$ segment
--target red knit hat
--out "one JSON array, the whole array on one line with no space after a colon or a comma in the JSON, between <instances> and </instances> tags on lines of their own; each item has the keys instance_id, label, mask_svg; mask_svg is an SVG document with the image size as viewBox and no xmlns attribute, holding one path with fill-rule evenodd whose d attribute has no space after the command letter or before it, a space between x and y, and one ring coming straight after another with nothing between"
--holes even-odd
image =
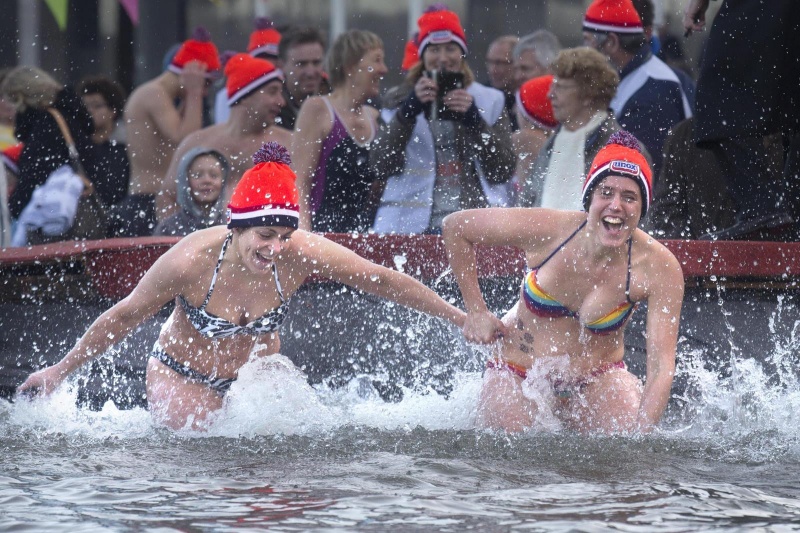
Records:
<instances>
[{"instance_id":1,"label":"red knit hat","mask_svg":"<svg viewBox=\"0 0 800 533\"><path fill-rule=\"evenodd\" d=\"M0 161L10 170L15 174L19 174L19 170L18 166L20 157L23 147L23 143L18 143L7 148L0 153Z\"/></svg>"},{"instance_id":2,"label":"red knit hat","mask_svg":"<svg viewBox=\"0 0 800 533\"><path fill-rule=\"evenodd\" d=\"M233 105L260 87L274 80L278 80L282 82L284 78L281 70L276 68L272 63L264 59L257 58L245 53L238 53L228 60L225 67L226 85L229 106Z\"/></svg>"},{"instance_id":3,"label":"red knit hat","mask_svg":"<svg viewBox=\"0 0 800 533\"><path fill-rule=\"evenodd\" d=\"M197 27L191 38L185 41L174 56L169 67L170 71L180 74L184 66L191 61L199 61L205 65L208 73L214 75L220 68L220 62L217 48L211 41L210 33L204 27Z\"/></svg>"},{"instance_id":4,"label":"red knit hat","mask_svg":"<svg viewBox=\"0 0 800 533\"><path fill-rule=\"evenodd\" d=\"M406 43L401 68L404 72L410 70L414 65L420 61L419 50L417 42L418 33Z\"/></svg>"},{"instance_id":5,"label":"red knit hat","mask_svg":"<svg viewBox=\"0 0 800 533\"><path fill-rule=\"evenodd\" d=\"M287 149L276 142L267 142L253 156L254 166L245 172L234 190L227 212L227 227L281 226L295 228L299 226L299 207L298 192L295 184L296 176L290 167L291 161Z\"/></svg>"},{"instance_id":6,"label":"red knit hat","mask_svg":"<svg viewBox=\"0 0 800 533\"><path fill-rule=\"evenodd\" d=\"M548 96L554 75L546 75L531 79L525 82L516 93L516 103L517 107L525 118L537 126L548 129L552 129L556 127L558 123L554 116L551 102Z\"/></svg>"},{"instance_id":7,"label":"red knit hat","mask_svg":"<svg viewBox=\"0 0 800 533\"><path fill-rule=\"evenodd\" d=\"M258 17L255 22L255 30L250 34L247 52L254 57L263 54L278 58L278 46L281 39L281 35L274 27L273 23L269 18L263 17Z\"/></svg>"},{"instance_id":8,"label":"red knit hat","mask_svg":"<svg viewBox=\"0 0 800 533\"><path fill-rule=\"evenodd\" d=\"M641 19L631 0L595 0L589 5L584 18L583 29L587 31L602 32L610 32L626 34L638 34L644 32Z\"/></svg>"},{"instance_id":9,"label":"red knit hat","mask_svg":"<svg viewBox=\"0 0 800 533\"><path fill-rule=\"evenodd\" d=\"M652 171L647 161L640 151L640 145L635 136L625 130L621 130L611 135L605 146L599 151L592 162L589 173L583 187L583 201L584 209L588 211L589 201L594 187L606 177L612 175L627 177L636 181L640 188L642 196L642 219L645 215L652 201Z\"/></svg>"},{"instance_id":10,"label":"red knit hat","mask_svg":"<svg viewBox=\"0 0 800 533\"><path fill-rule=\"evenodd\" d=\"M457 43L462 49L465 55L467 52L466 37L458 16L455 12L448 10L446 6L442 4L434 4L425 11L418 19L419 35L418 41L419 45L419 54L421 57L426 47L430 44L442 44L452 42Z\"/></svg>"}]
</instances>

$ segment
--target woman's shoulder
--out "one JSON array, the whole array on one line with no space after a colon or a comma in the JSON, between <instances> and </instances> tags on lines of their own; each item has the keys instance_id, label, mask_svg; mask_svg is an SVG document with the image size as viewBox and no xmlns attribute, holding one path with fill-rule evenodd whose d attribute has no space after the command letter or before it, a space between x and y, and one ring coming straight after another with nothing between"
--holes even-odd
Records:
<instances>
[{"instance_id":1,"label":"woman's shoulder","mask_svg":"<svg viewBox=\"0 0 800 533\"><path fill-rule=\"evenodd\" d=\"M676 257L665 245L652 236L638 228L634 236L632 255L632 263L642 265L648 273L652 273L657 277L671 272L675 273L682 272L680 264Z\"/></svg>"}]
</instances>

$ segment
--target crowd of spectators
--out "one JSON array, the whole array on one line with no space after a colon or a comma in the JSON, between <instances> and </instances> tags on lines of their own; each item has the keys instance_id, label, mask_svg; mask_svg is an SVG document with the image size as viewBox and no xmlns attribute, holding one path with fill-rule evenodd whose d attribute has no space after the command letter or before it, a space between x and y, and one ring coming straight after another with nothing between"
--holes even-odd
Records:
<instances>
[{"instance_id":1,"label":"crowd of spectators","mask_svg":"<svg viewBox=\"0 0 800 533\"><path fill-rule=\"evenodd\" d=\"M220 54L207 31L200 28L166 54L164 71L127 94L116 81L104 76L90 76L71 87L38 67L22 66L0 70L0 246L10 246L13 234L22 235L22 245L41 241L41 221L25 209L59 168L68 164L86 177L80 197L93 195L103 207L102 236L180 235L225 221L225 204L260 144L273 140L291 150L300 193L301 227L321 232L440 233L443 217L461 209L502 206L580 209L579 187L595 154L613 133L624 129L636 136L654 171L654 200L644 228L659 239L797 239L798 202L798 60L792 50L800 28L800 10L792 0L776 0L774 8L756 0L722 1L708 40L697 83L692 79L680 38L655 28L653 0L592 0L576 33L585 46L565 49L549 29L535 28L527 35L499 35L488 45L485 58L486 81L479 82L470 64L470 33L456 13L441 3L426 9L408 43L386 43L369 30L351 30L337 37L330 47L318 27L280 27L261 17L242 39L242 51ZM708 0L687 0L684 24L688 32L704 29ZM384 64L385 47L406 47L402 66ZM381 80L392 70L405 72L405 80L394 88L381 87ZM748 31L747 20L764 20L758 32ZM48 239L87 238L64 232ZM56 115L63 117L71 138L67 140Z\"/></svg>"}]
</instances>

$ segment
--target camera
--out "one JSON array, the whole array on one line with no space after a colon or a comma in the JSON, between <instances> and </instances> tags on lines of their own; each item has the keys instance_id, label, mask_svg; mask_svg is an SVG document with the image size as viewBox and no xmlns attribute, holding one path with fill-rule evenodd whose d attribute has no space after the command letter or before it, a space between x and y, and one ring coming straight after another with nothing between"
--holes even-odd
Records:
<instances>
[{"instance_id":1,"label":"camera","mask_svg":"<svg viewBox=\"0 0 800 533\"><path fill-rule=\"evenodd\" d=\"M443 70L430 70L425 72L425 75L434 81L438 87L438 92L435 104L431 110L431 118L445 120L460 120L460 114L452 111L445 108L444 101L444 96L451 90L464 88L464 77L463 73Z\"/></svg>"}]
</instances>

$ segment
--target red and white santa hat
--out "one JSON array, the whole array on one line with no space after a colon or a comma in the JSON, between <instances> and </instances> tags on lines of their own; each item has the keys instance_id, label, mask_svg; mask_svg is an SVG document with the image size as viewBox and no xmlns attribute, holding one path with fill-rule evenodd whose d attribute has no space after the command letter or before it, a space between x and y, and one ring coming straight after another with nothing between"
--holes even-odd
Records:
<instances>
[{"instance_id":1,"label":"red and white santa hat","mask_svg":"<svg viewBox=\"0 0 800 533\"><path fill-rule=\"evenodd\" d=\"M644 32L641 19L631 0L595 0L589 5L584 18L583 27L584 31L605 32L610 32L624 34L639 34Z\"/></svg>"},{"instance_id":2,"label":"red and white santa hat","mask_svg":"<svg viewBox=\"0 0 800 533\"><path fill-rule=\"evenodd\" d=\"M531 79L525 82L516 93L516 104L521 113L528 121L541 128L548 129L552 129L556 127L558 123L554 116L551 102L548 96L554 75L546 75Z\"/></svg>"},{"instance_id":3,"label":"red and white santa hat","mask_svg":"<svg viewBox=\"0 0 800 533\"><path fill-rule=\"evenodd\" d=\"M296 176L290 167L291 159L286 148L276 142L267 142L253 156L254 166L245 172L235 189L227 210L227 228L265 226L277 226L297 228L299 224L299 198L295 182Z\"/></svg>"},{"instance_id":4,"label":"red and white santa hat","mask_svg":"<svg viewBox=\"0 0 800 533\"><path fill-rule=\"evenodd\" d=\"M226 63L224 72L226 77L227 101L230 107L262 86L274 80L284 81L283 72L268 60L257 58L245 53L239 53L232 56Z\"/></svg>"},{"instance_id":5,"label":"red and white santa hat","mask_svg":"<svg viewBox=\"0 0 800 533\"><path fill-rule=\"evenodd\" d=\"M589 173L583 187L583 209L588 210L589 202L594 188L606 177L611 175L627 177L636 181L640 188L642 197L642 219L646 214L652 201L652 171L646 159L640 150L640 145L635 136L625 130L621 130L611 135L605 146L598 152L591 164Z\"/></svg>"},{"instance_id":6,"label":"red and white santa hat","mask_svg":"<svg viewBox=\"0 0 800 533\"><path fill-rule=\"evenodd\" d=\"M23 143L18 143L3 150L0 154L0 160L9 170L15 174L19 175L19 168L18 168L20 156L23 148Z\"/></svg>"},{"instance_id":7,"label":"red and white santa hat","mask_svg":"<svg viewBox=\"0 0 800 533\"><path fill-rule=\"evenodd\" d=\"M206 66L207 76L212 77L216 75L221 68L218 50L212 41L210 34L204 27L197 27L193 33L191 38L185 41L178 50L172 60L168 68L172 72L180 74L186 64L192 61L198 61L202 63Z\"/></svg>"},{"instance_id":8,"label":"red and white santa hat","mask_svg":"<svg viewBox=\"0 0 800 533\"><path fill-rule=\"evenodd\" d=\"M427 9L418 19L419 34L418 43L419 55L422 56L426 47L431 44L442 44L452 42L457 43L466 55L467 49L465 33L458 16L455 12L451 11L443 4L434 4Z\"/></svg>"},{"instance_id":9,"label":"red and white santa hat","mask_svg":"<svg viewBox=\"0 0 800 533\"><path fill-rule=\"evenodd\" d=\"M281 38L281 34L274 28L274 24L269 18L263 17L258 17L255 22L255 30L250 34L247 51L251 55L256 57L262 54L277 58L279 54L279 45Z\"/></svg>"}]
</instances>

